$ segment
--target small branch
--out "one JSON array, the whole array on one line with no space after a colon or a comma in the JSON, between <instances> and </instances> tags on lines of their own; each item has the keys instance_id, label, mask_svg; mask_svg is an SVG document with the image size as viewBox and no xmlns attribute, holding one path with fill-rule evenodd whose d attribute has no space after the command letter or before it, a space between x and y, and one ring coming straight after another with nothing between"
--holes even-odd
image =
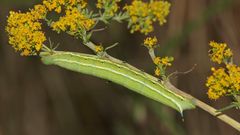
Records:
<instances>
[{"instance_id":1,"label":"small branch","mask_svg":"<svg viewBox=\"0 0 240 135\"><path fill-rule=\"evenodd\" d=\"M232 102L231 104L227 106L217 110L217 112L222 112L233 108L237 108L236 109L240 107L240 104L237 102Z\"/></svg>"},{"instance_id":2,"label":"small branch","mask_svg":"<svg viewBox=\"0 0 240 135\"><path fill-rule=\"evenodd\" d=\"M89 32L93 32L91 33L95 32L99 32L104 30L108 27L103 27L105 28L94 29Z\"/></svg>"},{"instance_id":3,"label":"small branch","mask_svg":"<svg viewBox=\"0 0 240 135\"><path fill-rule=\"evenodd\" d=\"M95 50L96 45L91 42L87 42L85 45L89 48L96 53Z\"/></svg>"},{"instance_id":4,"label":"small branch","mask_svg":"<svg viewBox=\"0 0 240 135\"><path fill-rule=\"evenodd\" d=\"M108 52L103 52L103 55L102 56L108 59L117 63L125 63L120 60L113 57L108 54L106 53ZM92 42L87 42L85 45L89 48L96 53L95 49L96 45Z\"/></svg>"},{"instance_id":5,"label":"small branch","mask_svg":"<svg viewBox=\"0 0 240 135\"><path fill-rule=\"evenodd\" d=\"M114 43L114 44L108 47L106 47L105 51L106 51L115 47L120 43Z\"/></svg>"},{"instance_id":6,"label":"small branch","mask_svg":"<svg viewBox=\"0 0 240 135\"><path fill-rule=\"evenodd\" d=\"M183 96L188 99L193 101L195 104L197 106L205 111L221 120L227 124L231 126L237 130L240 131L240 123L228 116L222 113L217 111L218 110L214 108L207 104L192 96L180 90L173 86L170 82L166 82L165 85L175 92Z\"/></svg>"},{"instance_id":7,"label":"small branch","mask_svg":"<svg viewBox=\"0 0 240 135\"><path fill-rule=\"evenodd\" d=\"M149 49L149 54L152 60L153 62L155 58L156 58L155 53L153 48Z\"/></svg>"},{"instance_id":8,"label":"small branch","mask_svg":"<svg viewBox=\"0 0 240 135\"><path fill-rule=\"evenodd\" d=\"M228 116L224 114L217 112L217 110L216 109L201 101L195 98L195 102L198 107L208 112L212 115L216 117L226 123L234 128L239 131L240 131L240 123Z\"/></svg>"},{"instance_id":9,"label":"small branch","mask_svg":"<svg viewBox=\"0 0 240 135\"><path fill-rule=\"evenodd\" d=\"M167 76L167 80L169 80L169 78L173 77L174 75L176 79L178 74L179 76L180 74L183 75L187 74L191 72L195 69L196 65L196 63L192 68L186 71L182 72L176 71L172 73Z\"/></svg>"}]
</instances>

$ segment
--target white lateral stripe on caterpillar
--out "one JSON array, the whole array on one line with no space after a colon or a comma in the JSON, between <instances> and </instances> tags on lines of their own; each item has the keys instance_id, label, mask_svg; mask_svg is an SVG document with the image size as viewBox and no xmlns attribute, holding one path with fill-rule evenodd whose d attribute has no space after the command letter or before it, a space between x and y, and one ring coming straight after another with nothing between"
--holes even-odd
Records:
<instances>
[{"instance_id":1,"label":"white lateral stripe on caterpillar","mask_svg":"<svg viewBox=\"0 0 240 135\"><path fill-rule=\"evenodd\" d=\"M145 78L147 77L142 74L136 71L135 71L128 67L114 62L112 62L108 60L100 59L101 58L97 59L93 57L90 57L86 55L87 56L81 55L80 57L80 55L69 52L65 52L62 54L68 54L76 57L88 59L94 60L107 63L112 64L114 64L120 67L128 70L131 71L140 76ZM182 100L185 100L185 98L179 95L174 93L173 91L167 89L158 82L154 82L153 80L149 80L152 82L156 84L170 93L173 94L178 97ZM61 54L60 52L59 54ZM57 53L56 55L58 55Z\"/></svg>"},{"instance_id":2,"label":"white lateral stripe on caterpillar","mask_svg":"<svg viewBox=\"0 0 240 135\"><path fill-rule=\"evenodd\" d=\"M91 67L98 69L99 69L111 72L122 76L126 77L143 85L154 91L158 93L164 97L168 99L174 103L179 109L179 110L182 114L183 110L184 109L182 109L180 104L177 104L179 103L170 97L166 95L160 91L153 87L147 84L140 80L133 78L135 77L129 76L120 72L117 72L117 71L110 68L97 66L92 64L80 63L82 62L70 60L64 59L54 59L55 62L61 62L74 63L78 65L84 66Z\"/></svg>"}]
</instances>

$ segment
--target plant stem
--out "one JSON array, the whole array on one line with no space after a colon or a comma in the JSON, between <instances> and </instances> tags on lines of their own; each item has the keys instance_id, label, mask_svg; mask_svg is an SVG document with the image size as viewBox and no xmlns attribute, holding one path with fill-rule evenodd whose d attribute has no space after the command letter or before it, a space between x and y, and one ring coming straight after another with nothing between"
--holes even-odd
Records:
<instances>
[{"instance_id":1,"label":"plant stem","mask_svg":"<svg viewBox=\"0 0 240 135\"><path fill-rule=\"evenodd\" d=\"M201 101L195 98L194 97L195 103L197 106L205 111L207 111L207 112L221 120L227 124L231 126L237 130L240 131L240 123L228 116L222 113L217 112L217 110L216 109Z\"/></svg>"},{"instance_id":2,"label":"plant stem","mask_svg":"<svg viewBox=\"0 0 240 135\"><path fill-rule=\"evenodd\" d=\"M178 89L169 82L166 82L165 85L175 92L183 96L188 99L192 100L195 104L197 106L205 111L221 120L227 124L231 126L237 130L240 131L240 123L228 116L222 113L217 111L218 110L214 108L198 99Z\"/></svg>"},{"instance_id":3,"label":"plant stem","mask_svg":"<svg viewBox=\"0 0 240 135\"><path fill-rule=\"evenodd\" d=\"M106 58L117 63L124 63L124 62L111 56L108 54L106 54L108 53L104 51L102 55L102 57ZM96 45L92 42L87 42L85 45L89 48L96 53L95 49Z\"/></svg>"}]
</instances>

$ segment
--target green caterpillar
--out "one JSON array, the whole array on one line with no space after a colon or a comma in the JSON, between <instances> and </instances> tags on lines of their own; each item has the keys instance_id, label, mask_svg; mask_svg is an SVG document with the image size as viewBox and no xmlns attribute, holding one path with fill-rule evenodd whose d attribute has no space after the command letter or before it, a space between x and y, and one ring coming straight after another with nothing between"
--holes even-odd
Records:
<instances>
[{"instance_id":1,"label":"green caterpillar","mask_svg":"<svg viewBox=\"0 0 240 135\"><path fill-rule=\"evenodd\" d=\"M42 52L40 55L44 64L51 65L56 65L69 70L91 75L112 81L138 93L169 106L180 112L182 114L183 111L187 109L192 109L196 106L189 100L176 93L173 92L167 88L160 82L152 76L134 68L124 63L117 63L112 61L108 59L99 57L100 56L79 53L54 51L53 53L49 52Z\"/></svg>"}]
</instances>

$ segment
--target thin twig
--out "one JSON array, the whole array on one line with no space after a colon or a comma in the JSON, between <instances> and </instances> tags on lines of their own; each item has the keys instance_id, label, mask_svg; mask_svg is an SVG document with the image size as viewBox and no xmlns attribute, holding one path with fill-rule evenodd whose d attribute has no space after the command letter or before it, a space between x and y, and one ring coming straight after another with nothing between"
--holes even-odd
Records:
<instances>
[{"instance_id":1,"label":"thin twig","mask_svg":"<svg viewBox=\"0 0 240 135\"><path fill-rule=\"evenodd\" d=\"M195 63L194 66L190 69L186 71L182 72L176 71L172 73L167 76L167 80L168 80L173 76L175 76L176 79L178 74L179 76L180 74L183 75L187 74L191 72L195 69L196 65Z\"/></svg>"},{"instance_id":2,"label":"thin twig","mask_svg":"<svg viewBox=\"0 0 240 135\"><path fill-rule=\"evenodd\" d=\"M106 51L115 47L120 43L114 43L114 44L105 48L105 52Z\"/></svg>"},{"instance_id":3,"label":"thin twig","mask_svg":"<svg viewBox=\"0 0 240 135\"><path fill-rule=\"evenodd\" d=\"M92 32L99 32L104 30L108 27L104 27L105 28L94 29L90 31Z\"/></svg>"},{"instance_id":4,"label":"thin twig","mask_svg":"<svg viewBox=\"0 0 240 135\"><path fill-rule=\"evenodd\" d=\"M240 123L230 117L226 115L221 112L218 112L217 109L214 108L198 99L178 89L169 82L165 83L165 85L171 89L173 91L179 94L180 95L181 95L188 99L193 101L195 104L197 106L205 111L221 120L232 127L239 131L240 131Z\"/></svg>"}]
</instances>

